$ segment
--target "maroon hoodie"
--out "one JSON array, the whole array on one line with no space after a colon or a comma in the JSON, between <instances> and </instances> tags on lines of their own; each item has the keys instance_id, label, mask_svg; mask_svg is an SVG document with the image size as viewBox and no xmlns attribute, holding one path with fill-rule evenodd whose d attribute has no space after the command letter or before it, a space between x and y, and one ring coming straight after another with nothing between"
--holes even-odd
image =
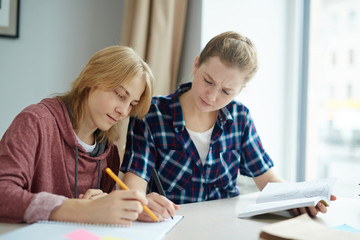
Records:
<instances>
[{"instance_id":1,"label":"maroon hoodie","mask_svg":"<svg viewBox=\"0 0 360 240\"><path fill-rule=\"evenodd\" d=\"M46 98L37 104L31 105L23 110L14 120L0 141L0 221L5 222L33 222L39 220L47 220L52 210L61 204L67 198L75 198L75 193L80 194L84 193L89 189L95 189L99 186L105 193L114 190L115 183L103 170L109 166L117 175L120 161L116 145L108 146L97 156L90 156L78 142L74 133L67 108L60 98Z\"/></svg>"}]
</instances>

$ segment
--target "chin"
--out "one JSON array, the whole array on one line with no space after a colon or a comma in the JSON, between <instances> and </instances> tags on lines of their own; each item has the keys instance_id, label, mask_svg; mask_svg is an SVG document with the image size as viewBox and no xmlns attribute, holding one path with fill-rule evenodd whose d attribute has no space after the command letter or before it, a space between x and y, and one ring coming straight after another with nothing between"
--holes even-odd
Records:
<instances>
[{"instance_id":1,"label":"chin","mask_svg":"<svg viewBox=\"0 0 360 240\"><path fill-rule=\"evenodd\" d=\"M109 130L110 128L111 130L111 127L115 126L113 125L109 126L99 126L98 129L104 132Z\"/></svg>"}]
</instances>

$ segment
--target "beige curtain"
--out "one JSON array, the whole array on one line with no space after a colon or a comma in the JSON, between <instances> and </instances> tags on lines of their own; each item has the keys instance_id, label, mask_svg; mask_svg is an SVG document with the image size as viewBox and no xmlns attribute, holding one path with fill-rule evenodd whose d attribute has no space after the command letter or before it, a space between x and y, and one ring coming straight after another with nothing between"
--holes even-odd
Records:
<instances>
[{"instance_id":1,"label":"beige curtain","mask_svg":"<svg viewBox=\"0 0 360 240\"><path fill-rule=\"evenodd\" d=\"M175 90L181 54L186 15L187 4L188 0L127 0L125 10L122 35L121 44L131 47L149 64L155 76L154 89L154 95L166 95ZM123 151L126 141L127 124L129 120L125 120L122 124L121 129L121 137L118 143L121 160L123 156Z\"/></svg>"},{"instance_id":2,"label":"beige curtain","mask_svg":"<svg viewBox=\"0 0 360 240\"><path fill-rule=\"evenodd\" d=\"M175 90L177 79L183 39L183 35L186 17L187 0L128 0L126 5L121 44L126 45L133 48L141 57L145 59L150 66L155 76L154 89L154 95L166 95Z\"/></svg>"}]
</instances>

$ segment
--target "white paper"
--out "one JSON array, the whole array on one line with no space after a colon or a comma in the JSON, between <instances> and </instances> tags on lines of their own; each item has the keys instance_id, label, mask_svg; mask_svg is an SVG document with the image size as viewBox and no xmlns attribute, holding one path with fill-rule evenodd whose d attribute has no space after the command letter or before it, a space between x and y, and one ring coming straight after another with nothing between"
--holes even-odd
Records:
<instances>
[{"instance_id":1,"label":"white paper","mask_svg":"<svg viewBox=\"0 0 360 240\"><path fill-rule=\"evenodd\" d=\"M255 204L250 205L244 208L239 212L238 217L243 218L268 213L275 212L297 208L313 206L316 206L318 202L322 201L326 205L330 205L330 198L332 189L336 179L334 178L324 179L315 181L288 183L268 183L258 197Z\"/></svg>"},{"instance_id":2,"label":"white paper","mask_svg":"<svg viewBox=\"0 0 360 240\"><path fill-rule=\"evenodd\" d=\"M149 223L141 222L133 222L132 227L118 227L101 225L85 224L72 223L50 222L46 221L32 224L9 233L0 236L0 240L12 240L16 239L39 240L43 239L62 240L70 240L65 236L68 234L76 231L80 229L84 230L102 238L107 237L121 238L131 240L158 240L163 239L166 234L183 218L183 216L175 215L172 219L168 219L162 222Z\"/></svg>"},{"instance_id":3,"label":"white paper","mask_svg":"<svg viewBox=\"0 0 360 240\"><path fill-rule=\"evenodd\" d=\"M298 182L293 183L289 182L281 183L268 183L261 193L259 195L256 201L258 203L286 200L304 198L309 198L316 197L320 196L327 200L327 203L330 199L332 188L337 178L328 178L314 181Z\"/></svg>"}]
</instances>

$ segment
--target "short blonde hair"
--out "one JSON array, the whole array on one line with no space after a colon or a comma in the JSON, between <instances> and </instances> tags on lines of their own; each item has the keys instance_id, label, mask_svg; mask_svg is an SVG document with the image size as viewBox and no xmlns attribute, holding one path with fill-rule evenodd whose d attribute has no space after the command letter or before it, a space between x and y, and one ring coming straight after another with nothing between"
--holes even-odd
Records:
<instances>
[{"instance_id":1,"label":"short blonde hair","mask_svg":"<svg viewBox=\"0 0 360 240\"><path fill-rule=\"evenodd\" d=\"M200 54L199 58L198 67L205 62L211 57L218 56L223 63L228 66L237 68L245 73L245 79L244 86L255 74L258 68L257 52L255 47L251 40L244 36L236 32L232 31L228 31L220 34L211 39L207 44Z\"/></svg>"},{"instance_id":2,"label":"short blonde hair","mask_svg":"<svg viewBox=\"0 0 360 240\"><path fill-rule=\"evenodd\" d=\"M153 85L154 77L150 68L144 60L135 53L133 49L125 46L116 45L102 49L94 54L83 69L77 78L73 81L71 91L60 97L70 109L72 116L72 120L73 128L76 130L83 121L85 108L85 103L89 95L90 90L97 87L106 91L111 91L130 82L137 77L141 77L145 83L145 89L138 104L134 106L129 115L142 118L147 113L150 107L153 89ZM101 141L107 139L109 144L113 144L119 137L119 122L105 132L100 131L96 140Z\"/></svg>"}]
</instances>

